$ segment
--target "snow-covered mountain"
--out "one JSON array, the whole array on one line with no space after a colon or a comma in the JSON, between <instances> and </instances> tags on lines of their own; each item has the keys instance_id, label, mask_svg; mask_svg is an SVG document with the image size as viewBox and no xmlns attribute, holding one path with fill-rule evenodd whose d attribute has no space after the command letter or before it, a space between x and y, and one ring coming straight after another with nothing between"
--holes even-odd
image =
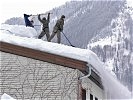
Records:
<instances>
[{"instance_id":1,"label":"snow-covered mountain","mask_svg":"<svg viewBox=\"0 0 133 100\"><path fill-rule=\"evenodd\" d=\"M129 7L124 6L124 10L123 8L122 11L119 11L118 15L116 18L112 19L111 24L109 27L105 28L99 32L103 33L99 35L98 35L92 39L88 45L88 49L89 48L97 54L106 65L110 66L110 68L116 75L118 79L132 91L133 87L133 41L133 21L132 19L133 9ZM102 35L106 33L107 28L110 28L110 36Z\"/></svg>"},{"instance_id":2,"label":"snow-covered mountain","mask_svg":"<svg viewBox=\"0 0 133 100\"><path fill-rule=\"evenodd\" d=\"M125 0L114 1L110 0L99 1L87 0L89 1L84 0L82 1L74 1L68 2L64 5L57 8L51 9L53 10L49 11L54 13L51 15L51 20L50 24L51 30L52 32L52 28L58 18L63 14L67 17L66 18L64 28L64 32L65 34L74 46L81 48L88 48L95 52L104 63L109 66L108 68L114 72L119 80L131 90L132 90L133 76L133 42L132 44L133 38L133 23L132 19L133 13L133 9L129 7L127 7L126 2ZM69 45L69 44L65 37L62 34L62 43L65 44ZM40 25L39 21L35 17L35 25ZM40 30L40 27L36 26L36 30Z\"/></svg>"},{"instance_id":3,"label":"snow-covered mountain","mask_svg":"<svg viewBox=\"0 0 133 100\"><path fill-rule=\"evenodd\" d=\"M5 24L14 25L24 25L25 23L23 18L19 17L14 17L12 18L11 18L5 21Z\"/></svg>"}]
</instances>

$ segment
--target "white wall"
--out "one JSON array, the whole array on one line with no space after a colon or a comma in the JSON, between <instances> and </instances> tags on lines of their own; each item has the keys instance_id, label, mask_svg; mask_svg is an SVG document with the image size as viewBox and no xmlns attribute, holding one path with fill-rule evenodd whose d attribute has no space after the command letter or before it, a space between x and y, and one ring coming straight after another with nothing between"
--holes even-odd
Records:
<instances>
[{"instance_id":1,"label":"white wall","mask_svg":"<svg viewBox=\"0 0 133 100\"><path fill-rule=\"evenodd\" d=\"M82 80L82 85L85 90L86 88L86 96L87 100L91 99L90 98L90 94L94 95L93 96L93 100L95 100L95 97L99 99L97 100L101 99L99 100L103 99L101 100L105 99L104 96L105 98L104 93L104 91L102 89L89 79L87 78L83 79Z\"/></svg>"}]
</instances>

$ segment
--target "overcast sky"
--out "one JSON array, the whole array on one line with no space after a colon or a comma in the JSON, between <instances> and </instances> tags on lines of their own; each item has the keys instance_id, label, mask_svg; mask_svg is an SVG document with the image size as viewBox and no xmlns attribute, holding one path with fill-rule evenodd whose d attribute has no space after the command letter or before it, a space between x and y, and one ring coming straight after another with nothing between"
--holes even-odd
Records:
<instances>
[{"instance_id":1,"label":"overcast sky","mask_svg":"<svg viewBox=\"0 0 133 100\"><path fill-rule=\"evenodd\" d=\"M63 4L65 4L65 2L70 1L72 0L1 0L0 3L1 10L0 13L1 11L0 18L0 23L2 23L7 19L11 18L12 17L23 17L23 15L24 13L29 14L36 14L43 13L52 9L53 8L57 7Z\"/></svg>"},{"instance_id":2,"label":"overcast sky","mask_svg":"<svg viewBox=\"0 0 133 100\"><path fill-rule=\"evenodd\" d=\"M70 0L1 0L0 3L0 8L1 6L0 13L1 11L0 18L0 23L2 23L7 19L14 17L23 17L23 15L24 13L29 14L36 14L43 13L52 9L53 8L57 7L63 4L65 4L66 1L72 1ZM127 0L131 2L129 4L133 6L133 0Z\"/></svg>"}]
</instances>

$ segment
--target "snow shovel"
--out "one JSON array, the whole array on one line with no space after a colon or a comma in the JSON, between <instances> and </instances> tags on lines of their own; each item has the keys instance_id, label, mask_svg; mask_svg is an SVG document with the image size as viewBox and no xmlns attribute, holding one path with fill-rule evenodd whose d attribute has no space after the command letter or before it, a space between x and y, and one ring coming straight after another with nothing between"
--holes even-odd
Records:
<instances>
[{"instance_id":1,"label":"snow shovel","mask_svg":"<svg viewBox=\"0 0 133 100\"><path fill-rule=\"evenodd\" d=\"M65 37L69 43L72 47L76 47L75 46L71 44L71 43L67 37L64 33L65 32L62 32Z\"/></svg>"}]
</instances>

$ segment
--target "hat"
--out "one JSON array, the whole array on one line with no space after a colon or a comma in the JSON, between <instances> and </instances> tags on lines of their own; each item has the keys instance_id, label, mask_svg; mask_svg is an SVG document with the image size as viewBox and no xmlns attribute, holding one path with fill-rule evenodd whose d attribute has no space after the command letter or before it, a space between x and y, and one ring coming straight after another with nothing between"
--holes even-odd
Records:
<instances>
[{"instance_id":1,"label":"hat","mask_svg":"<svg viewBox=\"0 0 133 100\"><path fill-rule=\"evenodd\" d=\"M46 20L46 18L44 17L41 19Z\"/></svg>"},{"instance_id":2,"label":"hat","mask_svg":"<svg viewBox=\"0 0 133 100\"><path fill-rule=\"evenodd\" d=\"M65 15L62 15L61 18L65 18Z\"/></svg>"}]
</instances>

